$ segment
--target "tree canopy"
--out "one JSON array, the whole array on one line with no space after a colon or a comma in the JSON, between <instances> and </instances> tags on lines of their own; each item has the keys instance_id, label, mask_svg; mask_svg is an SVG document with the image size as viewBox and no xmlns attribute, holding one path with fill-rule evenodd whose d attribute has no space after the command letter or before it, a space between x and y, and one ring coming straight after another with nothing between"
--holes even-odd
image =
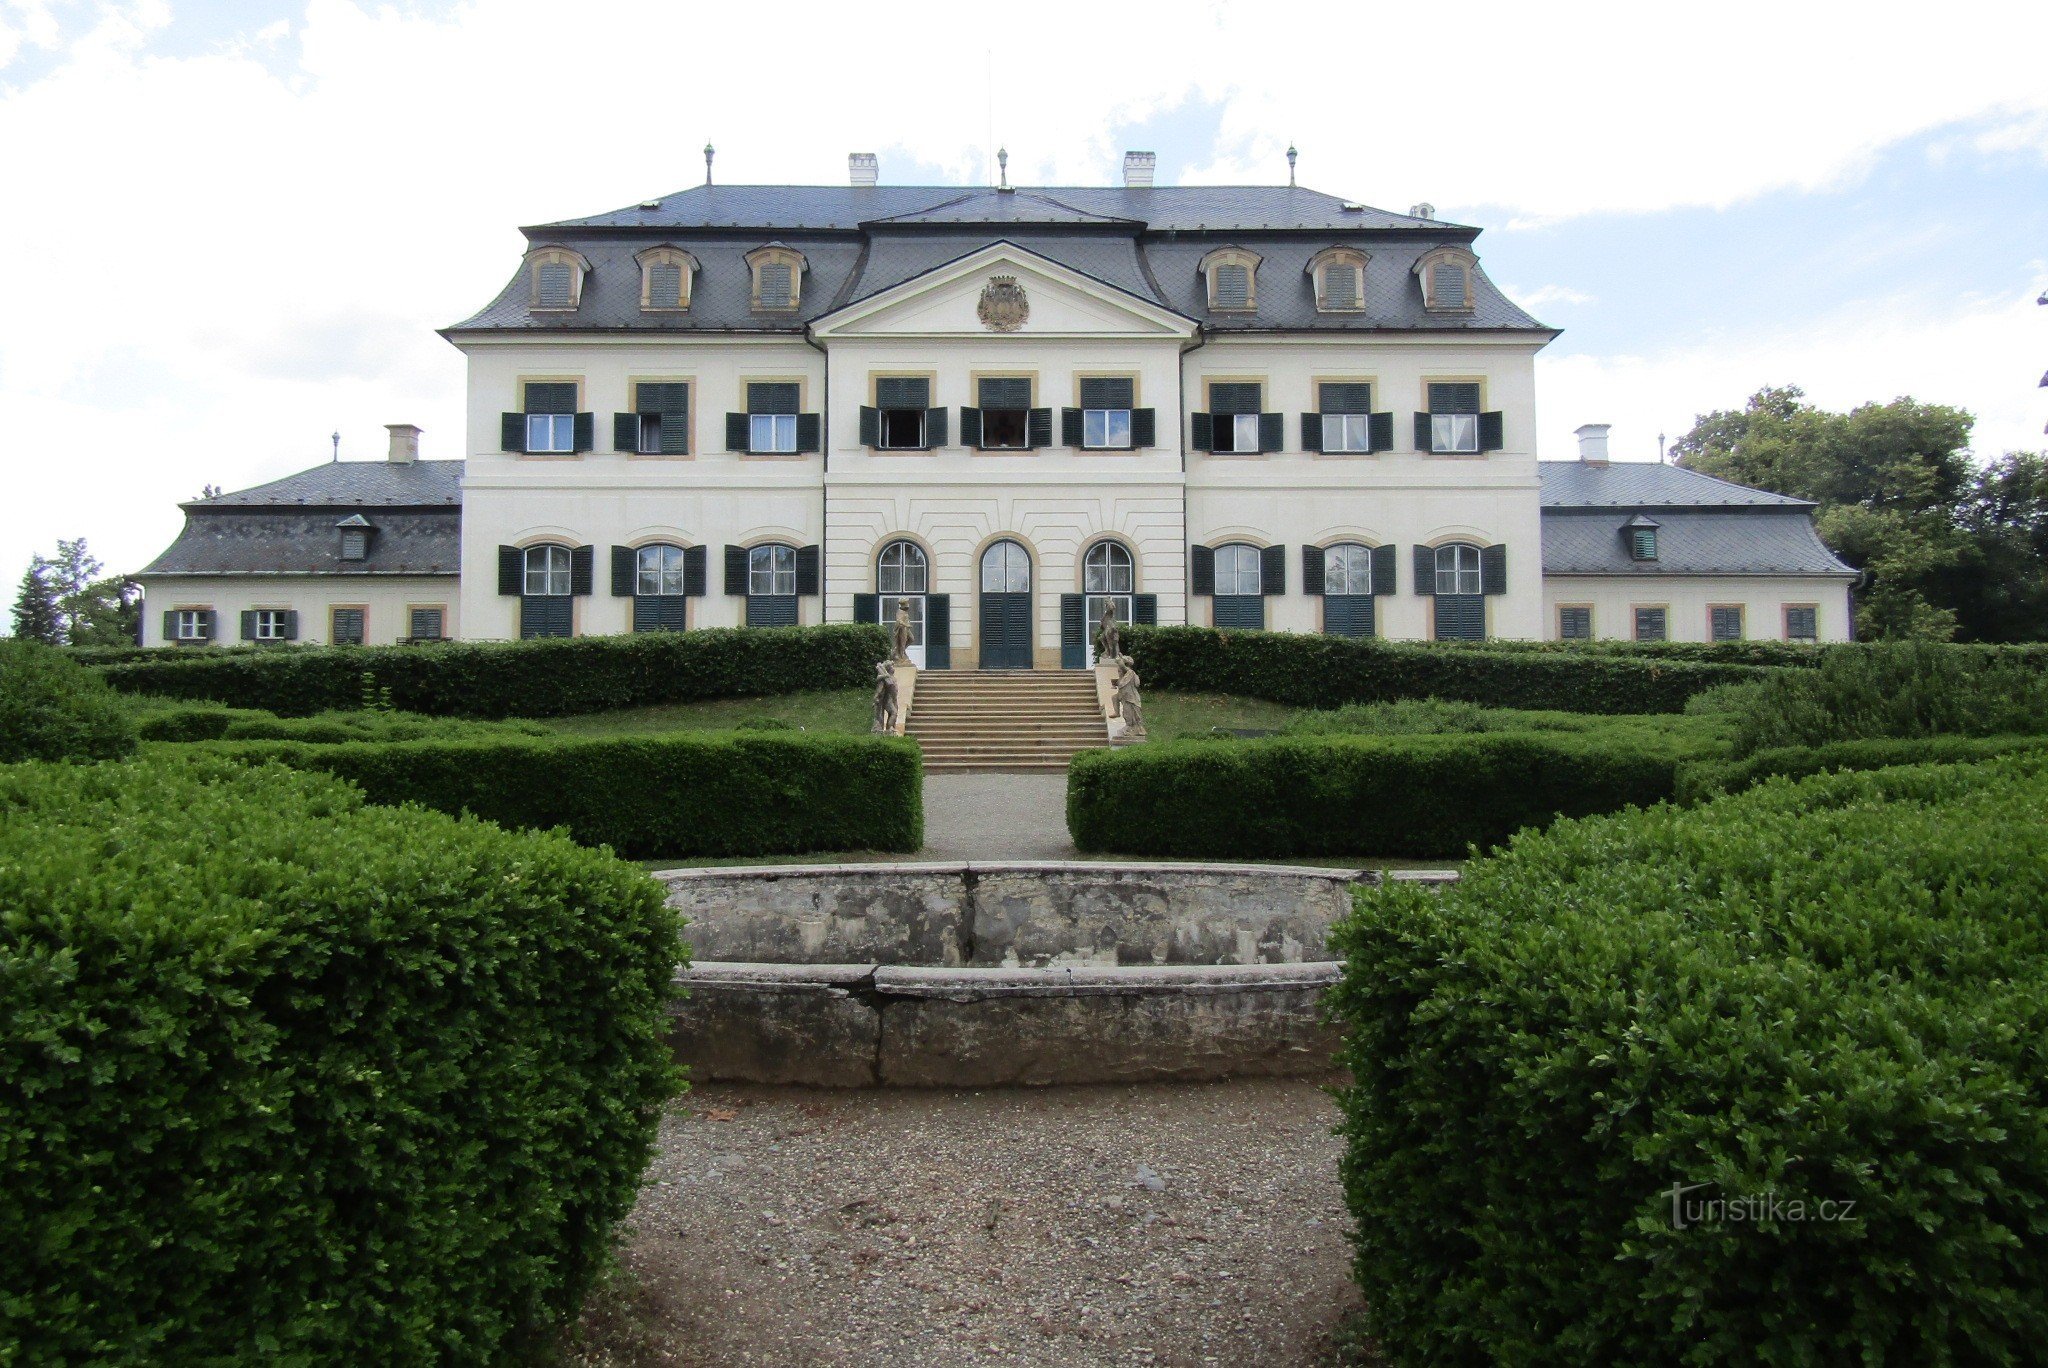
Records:
<instances>
[{"instance_id":1,"label":"tree canopy","mask_svg":"<svg viewBox=\"0 0 2048 1368\"><path fill-rule=\"evenodd\" d=\"M82 646L132 644L136 639L141 594L135 582L121 576L103 576L104 565L90 553L85 539L59 540L55 557L34 556L24 574L14 608L13 632L16 636L51 644Z\"/></svg>"}]
</instances>

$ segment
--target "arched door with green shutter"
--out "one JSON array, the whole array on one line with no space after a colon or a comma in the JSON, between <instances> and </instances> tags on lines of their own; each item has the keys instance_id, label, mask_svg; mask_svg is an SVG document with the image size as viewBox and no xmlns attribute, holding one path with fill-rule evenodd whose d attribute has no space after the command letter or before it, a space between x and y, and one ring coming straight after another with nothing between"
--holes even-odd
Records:
<instances>
[{"instance_id":1,"label":"arched door with green shutter","mask_svg":"<svg viewBox=\"0 0 2048 1368\"><path fill-rule=\"evenodd\" d=\"M1485 608L1481 547L1467 543L1451 543L1434 548L1434 637L1439 640L1484 640L1486 633Z\"/></svg>"},{"instance_id":2,"label":"arched door with green shutter","mask_svg":"<svg viewBox=\"0 0 2048 1368\"><path fill-rule=\"evenodd\" d=\"M520 634L522 638L567 637L573 634L572 551L567 545L543 544L526 548L523 553L523 570L520 588Z\"/></svg>"},{"instance_id":3,"label":"arched door with green shutter","mask_svg":"<svg viewBox=\"0 0 2048 1368\"><path fill-rule=\"evenodd\" d=\"M1323 549L1323 629L1325 634L1355 637L1375 636L1373 569L1372 549L1358 543L1340 543Z\"/></svg>"},{"instance_id":4,"label":"arched door with green shutter","mask_svg":"<svg viewBox=\"0 0 2048 1368\"><path fill-rule=\"evenodd\" d=\"M877 609L880 624L887 628L893 624L900 603L909 607L911 642L908 653L912 664L919 669L927 668L927 596L929 585L928 561L924 549L914 542L898 539L885 544L878 556L876 569Z\"/></svg>"},{"instance_id":5,"label":"arched door with green shutter","mask_svg":"<svg viewBox=\"0 0 2048 1368\"><path fill-rule=\"evenodd\" d=\"M1214 548L1213 625L1218 628L1264 629L1264 577L1261 549L1244 543L1231 543Z\"/></svg>"},{"instance_id":6,"label":"arched door with green shutter","mask_svg":"<svg viewBox=\"0 0 2048 1368\"><path fill-rule=\"evenodd\" d=\"M1033 665L1031 622L1032 569L1029 551L1018 541L1004 539L991 544L982 554L979 570L979 664L982 669L1030 669Z\"/></svg>"}]
</instances>

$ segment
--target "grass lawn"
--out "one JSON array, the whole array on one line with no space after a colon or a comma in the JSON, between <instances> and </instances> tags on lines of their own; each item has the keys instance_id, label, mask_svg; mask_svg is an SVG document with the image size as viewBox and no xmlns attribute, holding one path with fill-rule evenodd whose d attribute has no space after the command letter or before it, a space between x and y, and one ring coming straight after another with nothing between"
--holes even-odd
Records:
<instances>
[{"instance_id":1,"label":"grass lawn","mask_svg":"<svg viewBox=\"0 0 2048 1368\"><path fill-rule=\"evenodd\" d=\"M1178 739L1189 734L1208 734L1213 728L1281 730L1305 710L1262 700L1219 694L1154 691L1143 694L1143 707L1148 735L1160 739Z\"/></svg>"},{"instance_id":2,"label":"grass lawn","mask_svg":"<svg viewBox=\"0 0 2048 1368\"><path fill-rule=\"evenodd\" d=\"M871 728L871 691L863 689L795 693L765 697L722 699L603 712L543 720L548 727L561 734L579 736L612 736L656 734L679 731L731 731L750 721L777 719L805 731L866 734Z\"/></svg>"}]
</instances>

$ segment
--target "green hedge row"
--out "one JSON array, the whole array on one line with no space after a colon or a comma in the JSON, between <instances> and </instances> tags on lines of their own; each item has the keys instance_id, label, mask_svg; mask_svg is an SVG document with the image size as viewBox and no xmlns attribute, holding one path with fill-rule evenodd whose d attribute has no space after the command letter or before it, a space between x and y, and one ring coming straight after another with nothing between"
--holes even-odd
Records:
<instances>
[{"instance_id":1,"label":"green hedge row","mask_svg":"<svg viewBox=\"0 0 2048 1368\"><path fill-rule=\"evenodd\" d=\"M1811 747L1783 747L1763 750L1741 759L1699 759L1680 765L1674 796L1681 803L1703 802L1723 794L1740 792L1775 776L1802 778L1826 772L1872 770L1927 763L1968 763L2024 751L2048 749L2048 736L1967 737L1961 736L1850 740Z\"/></svg>"},{"instance_id":2,"label":"green hedge row","mask_svg":"<svg viewBox=\"0 0 2048 1368\"><path fill-rule=\"evenodd\" d=\"M367 673L397 709L418 713L489 718L554 716L713 698L872 686L874 665L889 653L886 631L873 623L798 628L722 629L512 642L462 642L406 647L328 647L227 653L163 650L142 661L109 665L104 676L123 692L206 700L293 716L361 706Z\"/></svg>"},{"instance_id":3,"label":"green hedge row","mask_svg":"<svg viewBox=\"0 0 2048 1368\"><path fill-rule=\"evenodd\" d=\"M1697 808L1663 807L1529 833L1439 894L1397 886L1365 890L1335 938L1347 961L1331 1010L1347 1029L1343 1183L1357 1227L1355 1264L1372 1329L1390 1362L1406 1364L2013 1364L2039 1362L2048 1332L2048 960L2048 758L2032 755L1969 765L1911 767L1774 784Z\"/></svg>"},{"instance_id":4,"label":"green hedge row","mask_svg":"<svg viewBox=\"0 0 2048 1368\"><path fill-rule=\"evenodd\" d=\"M1199 627L1126 627L1126 648L1147 688L1232 694L1310 708L1332 708L1352 703L1431 697L1505 707L1609 714L1679 712L1693 695L1713 686L1757 677L1755 666L1626 658L1616 653L1493 650L1279 632L1236 632Z\"/></svg>"},{"instance_id":5,"label":"green hedge row","mask_svg":"<svg viewBox=\"0 0 2048 1368\"><path fill-rule=\"evenodd\" d=\"M680 1085L666 1038L666 1005L682 946L659 885L624 863L561 839L427 813L376 808L327 777L189 759L89 766L20 765L0 770L0 1037L7 1059L0 1118L0 1359L25 1364L497 1364L575 1313L636 1193L664 1102Z\"/></svg>"},{"instance_id":6,"label":"green hedge row","mask_svg":"<svg viewBox=\"0 0 2048 1368\"><path fill-rule=\"evenodd\" d=\"M1681 741L1657 744L1592 733L1323 736L1240 742L1191 740L1082 752L1068 770L1068 825L1081 851L1197 858L1282 858L1316 856L1462 857L1470 845L1493 846L1525 826L1669 799L1679 763L1697 751Z\"/></svg>"},{"instance_id":7,"label":"green hedge row","mask_svg":"<svg viewBox=\"0 0 2048 1368\"><path fill-rule=\"evenodd\" d=\"M512 736L549 737L556 734L541 723L472 720L366 709L318 713L310 716L285 718L264 710L235 708L209 703L149 703L136 709L141 740L182 742L220 740L295 740L325 744L355 741L404 741L438 739L488 739Z\"/></svg>"},{"instance_id":8,"label":"green hedge row","mask_svg":"<svg viewBox=\"0 0 2048 1368\"><path fill-rule=\"evenodd\" d=\"M38 643L14 639L0 639L0 764L29 760L67 760L90 761L117 758L133 753L138 739L136 725L123 703L94 673L67 659L61 651Z\"/></svg>"},{"instance_id":9,"label":"green hedge row","mask_svg":"<svg viewBox=\"0 0 2048 1368\"><path fill-rule=\"evenodd\" d=\"M648 737L472 740L323 744L286 741L215 742L181 749L321 771L347 779L379 804L413 803L448 813L467 812L511 828L563 828L581 845L604 845L629 858L745 856L844 850L915 851L922 847L922 764L916 743L896 738L751 732Z\"/></svg>"}]
</instances>

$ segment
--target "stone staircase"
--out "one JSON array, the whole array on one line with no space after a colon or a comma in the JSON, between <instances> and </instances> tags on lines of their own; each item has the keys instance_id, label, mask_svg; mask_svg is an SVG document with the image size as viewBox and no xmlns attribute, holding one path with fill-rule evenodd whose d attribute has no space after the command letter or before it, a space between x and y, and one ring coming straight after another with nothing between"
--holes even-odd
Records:
<instances>
[{"instance_id":1,"label":"stone staircase","mask_svg":"<svg viewBox=\"0 0 2048 1368\"><path fill-rule=\"evenodd\" d=\"M931 670L918 672L905 731L921 743L926 772L1002 771L1027 772L1063 770L1077 751L1109 745L1106 723L1100 711L1092 671L961 671Z\"/></svg>"}]
</instances>

